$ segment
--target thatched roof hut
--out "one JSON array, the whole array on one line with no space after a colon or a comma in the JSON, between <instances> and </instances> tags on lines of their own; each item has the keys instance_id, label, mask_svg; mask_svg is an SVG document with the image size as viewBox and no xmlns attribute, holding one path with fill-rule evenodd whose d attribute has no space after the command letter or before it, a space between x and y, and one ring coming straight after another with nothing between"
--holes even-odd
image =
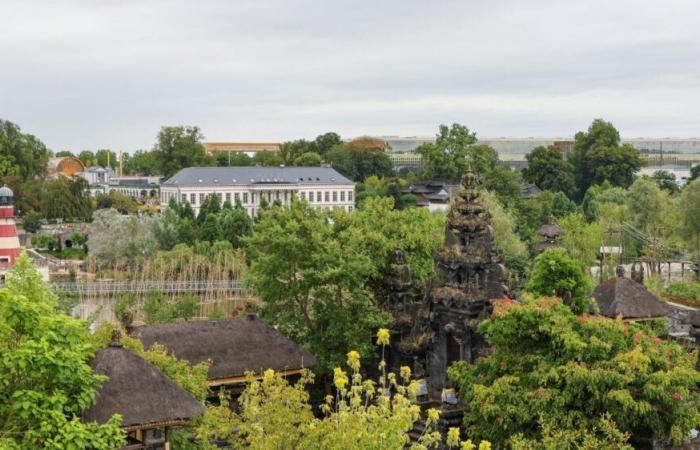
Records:
<instances>
[{"instance_id":1,"label":"thatched roof hut","mask_svg":"<svg viewBox=\"0 0 700 450\"><path fill-rule=\"evenodd\" d=\"M193 364L204 362L210 362L208 376L210 386L229 384L244 382L246 372L252 372L259 376L265 370L270 369L290 375L298 373L301 369L314 367L317 363L316 357L255 316L250 315L238 317L207 321L190 321L139 327L134 330L134 337L140 339L146 349L157 343L163 345L170 353Z\"/></svg>"},{"instance_id":2,"label":"thatched roof hut","mask_svg":"<svg viewBox=\"0 0 700 450\"><path fill-rule=\"evenodd\" d=\"M176 384L146 360L127 349L123 348L117 339L112 342L109 347L98 351L90 365L96 373L109 377L98 391L95 404L82 415L83 422L93 422L104 423L115 414L122 415L122 426L126 431L141 430L181 425L188 419L200 415L204 412L204 406L191 394Z\"/></svg>"},{"instance_id":3,"label":"thatched roof hut","mask_svg":"<svg viewBox=\"0 0 700 450\"><path fill-rule=\"evenodd\" d=\"M639 320L665 317L669 312L668 306L661 301L643 285L623 276L619 273L618 276L610 279L596 287L593 294L602 315L613 318L620 316L625 320Z\"/></svg>"}]
</instances>

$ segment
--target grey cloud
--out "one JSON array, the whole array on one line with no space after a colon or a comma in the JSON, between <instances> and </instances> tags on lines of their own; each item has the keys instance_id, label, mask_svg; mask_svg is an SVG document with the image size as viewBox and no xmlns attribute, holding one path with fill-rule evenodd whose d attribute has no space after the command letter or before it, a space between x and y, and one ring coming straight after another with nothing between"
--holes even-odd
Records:
<instances>
[{"instance_id":1,"label":"grey cloud","mask_svg":"<svg viewBox=\"0 0 700 450\"><path fill-rule=\"evenodd\" d=\"M569 135L586 126L594 116L612 120L626 136L665 135L688 136L699 134L696 109L700 96L700 31L694 22L700 10L696 1L500 1L283 1L166 0L148 1L3 1L0 19L0 117L17 122L55 149L110 148L129 150L150 147L161 124L198 124L208 138L219 140L240 139L277 140L309 136L332 129L347 137L359 134L433 134L439 123L461 121L485 136Z\"/></svg>"}]
</instances>

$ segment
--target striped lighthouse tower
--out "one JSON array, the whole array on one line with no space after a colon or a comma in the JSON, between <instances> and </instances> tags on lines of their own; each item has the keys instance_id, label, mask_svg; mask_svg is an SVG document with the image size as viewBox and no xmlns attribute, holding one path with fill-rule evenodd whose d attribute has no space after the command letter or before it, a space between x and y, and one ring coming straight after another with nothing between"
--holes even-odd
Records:
<instances>
[{"instance_id":1,"label":"striped lighthouse tower","mask_svg":"<svg viewBox=\"0 0 700 450\"><path fill-rule=\"evenodd\" d=\"M13 193L11 189L6 186L0 187L0 269L14 265L20 253L20 246L14 218Z\"/></svg>"}]
</instances>

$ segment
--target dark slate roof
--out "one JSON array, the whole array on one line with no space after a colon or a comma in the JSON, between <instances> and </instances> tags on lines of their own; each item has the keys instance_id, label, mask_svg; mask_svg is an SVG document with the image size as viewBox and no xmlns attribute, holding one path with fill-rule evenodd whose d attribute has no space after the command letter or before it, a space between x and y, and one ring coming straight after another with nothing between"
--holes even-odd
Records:
<instances>
[{"instance_id":1,"label":"dark slate roof","mask_svg":"<svg viewBox=\"0 0 700 450\"><path fill-rule=\"evenodd\" d=\"M521 189L521 196L526 198L535 197L536 197L542 194L542 192L540 188L534 184L533 183L529 183L524 185Z\"/></svg>"},{"instance_id":2,"label":"dark slate roof","mask_svg":"<svg viewBox=\"0 0 700 450\"><path fill-rule=\"evenodd\" d=\"M109 377L98 391L95 404L83 414L82 421L87 423L92 422L105 423L113 414L120 414L123 418L121 427L147 428L149 424L179 421L200 415L204 412L204 408L196 398L172 381L165 375L143 358L122 347L111 346L97 352L91 364L95 373Z\"/></svg>"},{"instance_id":3,"label":"dark slate roof","mask_svg":"<svg viewBox=\"0 0 700 450\"><path fill-rule=\"evenodd\" d=\"M159 343L178 358L186 360L193 364L210 361L210 366L208 376L210 380L243 376L249 371L260 373L267 369L280 371L314 367L317 363L316 358L310 353L255 316L243 316L210 321L190 321L139 327L135 329L134 335L148 348L155 343Z\"/></svg>"},{"instance_id":4,"label":"dark slate roof","mask_svg":"<svg viewBox=\"0 0 700 450\"><path fill-rule=\"evenodd\" d=\"M351 180L347 179L335 170L328 167L269 167L247 166L245 167L191 167L183 169L162 184L166 186L239 186L255 184L300 184L304 185L353 184Z\"/></svg>"},{"instance_id":5,"label":"dark slate roof","mask_svg":"<svg viewBox=\"0 0 700 450\"><path fill-rule=\"evenodd\" d=\"M602 314L608 317L614 318L620 316L624 319L633 319L654 318L663 317L667 315L669 311L667 305L662 302L642 284L636 282L628 278L622 277L616 277L610 279L596 287L593 294Z\"/></svg>"}]
</instances>

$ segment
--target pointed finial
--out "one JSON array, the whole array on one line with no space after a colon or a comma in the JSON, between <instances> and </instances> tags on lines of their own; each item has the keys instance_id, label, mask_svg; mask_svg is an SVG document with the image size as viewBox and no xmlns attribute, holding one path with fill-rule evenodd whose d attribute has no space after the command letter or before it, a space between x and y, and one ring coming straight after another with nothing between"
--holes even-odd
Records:
<instances>
[{"instance_id":1,"label":"pointed finial","mask_svg":"<svg viewBox=\"0 0 700 450\"><path fill-rule=\"evenodd\" d=\"M118 329L114 329L112 332L111 342L110 342L109 346L119 348L123 347L122 343L121 342L121 331Z\"/></svg>"}]
</instances>

